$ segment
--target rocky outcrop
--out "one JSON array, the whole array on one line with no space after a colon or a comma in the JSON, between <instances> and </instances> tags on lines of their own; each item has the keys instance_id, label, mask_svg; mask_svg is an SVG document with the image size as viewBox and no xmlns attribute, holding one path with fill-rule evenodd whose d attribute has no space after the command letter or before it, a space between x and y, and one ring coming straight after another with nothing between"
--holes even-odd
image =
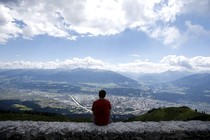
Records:
<instances>
[{"instance_id":1,"label":"rocky outcrop","mask_svg":"<svg viewBox=\"0 0 210 140\"><path fill-rule=\"evenodd\" d=\"M23 121L0 121L0 140L9 139L20 140L18 139L27 140L31 139L50 140L63 140L61 139L70 140L78 140L82 139L87 140L121 140L119 139L126 140L137 140L146 139L150 140L163 139L206 139L210 139L210 122L196 121L190 121L186 122L180 121L156 122L136 122L122 123L124 122L113 123L106 126L97 126L92 123L82 123L60 122L45 122Z\"/></svg>"}]
</instances>

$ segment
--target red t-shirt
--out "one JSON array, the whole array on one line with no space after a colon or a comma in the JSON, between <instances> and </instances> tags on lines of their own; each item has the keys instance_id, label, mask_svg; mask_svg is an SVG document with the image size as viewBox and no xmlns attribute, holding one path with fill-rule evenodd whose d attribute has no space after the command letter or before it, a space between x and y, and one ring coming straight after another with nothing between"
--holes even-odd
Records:
<instances>
[{"instance_id":1,"label":"red t-shirt","mask_svg":"<svg viewBox=\"0 0 210 140\"><path fill-rule=\"evenodd\" d=\"M109 101L105 99L99 99L95 101L94 100L92 107L92 109L94 117L94 123L97 125L107 125L110 121L110 113L111 105Z\"/></svg>"}]
</instances>

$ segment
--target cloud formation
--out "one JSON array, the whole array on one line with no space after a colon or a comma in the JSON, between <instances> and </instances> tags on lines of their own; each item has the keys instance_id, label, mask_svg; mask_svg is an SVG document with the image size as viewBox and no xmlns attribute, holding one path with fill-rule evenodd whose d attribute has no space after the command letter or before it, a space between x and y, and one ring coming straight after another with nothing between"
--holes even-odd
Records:
<instances>
[{"instance_id":1,"label":"cloud formation","mask_svg":"<svg viewBox=\"0 0 210 140\"><path fill-rule=\"evenodd\" d=\"M101 68L105 69L109 68L106 66L109 65L101 60L94 59L90 57L87 57L83 59L77 58L70 59L62 61L57 60L53 61L41 62L21 61L9 62L0 62L0 69L23 69L27 68L43 69L56 69L60 68L65 69L72 69L80 67L81 68L88 68L97 69L101 69Z\"/></svg>"},{"instance_id":2,"label":"cloud formation","mask_svg":"<svg viewBox=\"0 0 210 140\"><path fill-rule=\"evenodd\" d=\"M209 71L210 69L210 57L197 56L192 58L188 58L184 56L169 55L169 56L164 57L160 62L168 65L171 66L178 68L180 70L190 71L194 72L205 71Z\"/></svg>"},{"instance_id":3,"label":"cloud formation","mask_svg":"<svg viewBox=\"0 0 210 140\"><path fill-rule=\"evenodd\" d=\"M179 15L197 13L197 14L208 15L210 7L209 1L185 0L172 0L168 1L162 0L151 0L147 1L137 0L83 0L63 0L59 1L55 0L38 0L34 1L26 0L8 0L10 1L0 0L0 43L5 43L10 39L21 37L27 39L31 39L35 36L40 35L46 35L74 40L78 37L85 36L111 35L120 33L127 29L136 29L145 33L150 37L160 40L167 46L177 47L186 40L182 39L187 37L185 32L189 32L198 29L200 34L205 34L207 31L200 25L193 25L190 21L185 23L188 28L186 31L182 31L173 24ZM194 10L196 5L201 5L202 9L198 10Z\"/></svg>"},{"instance_id":4,"label":"cloud formation","mask_svg":"<svg viewBox=\"0 0 210 140\"><path fill-rule=\"evenodd\" d=\"M141 61L143 60L136 60L132 62L128 63L111 64L102 60L95 59L91 57L87 57L82 59L80 58L75 58L62 61L57 60L53 61L41 62L20 61L10 62L0 62L0 69L25 69L29 68L42 69L72 69L80 67L81 68L101 69L112 70L117 72L138 73L157 73L164 72L169 70L176 71L200 72L205 72L210 71L210 57L206 57L198 56L192 58L188 58L184 56L168 55L170 56L166 56L160 60L161 61L157 63L151 62L147 60Z\"/></svg>"}]
</instances>

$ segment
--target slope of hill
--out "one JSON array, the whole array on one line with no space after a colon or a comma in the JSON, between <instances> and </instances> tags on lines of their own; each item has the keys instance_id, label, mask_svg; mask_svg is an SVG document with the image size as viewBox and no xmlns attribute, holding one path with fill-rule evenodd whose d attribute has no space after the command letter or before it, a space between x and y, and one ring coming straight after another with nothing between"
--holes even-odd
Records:
<instances>
[{"instance_id":1,"label":"slope of hill","mask_svg":"<svg viewBox=\"0 0 210 140\"><path fill-rule=\"evenodd\" d=\"M172 107L164 108L154 109L147 112L147 113L128 120L129 121L169 121L173 120L178 121L197 120L210 121L210 115L198 112L193 110L188 107L184 107L185 106L181 107Z\"/></svg>"}]
</instances>

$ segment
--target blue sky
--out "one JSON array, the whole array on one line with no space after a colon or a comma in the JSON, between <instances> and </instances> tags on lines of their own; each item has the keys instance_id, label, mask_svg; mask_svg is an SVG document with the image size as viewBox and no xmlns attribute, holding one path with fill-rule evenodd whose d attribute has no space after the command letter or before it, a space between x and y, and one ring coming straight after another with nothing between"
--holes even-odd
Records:
<instances>
[{"instance_id":1,"label":"blue sky","mask_svg":"<svg viewBox=\"0 0 210 140\"><path fill-rule=\"evenodd\" d=\"M0 0L0 68L43 68L47 69L52 68L68 68L72 69L77 67L107 69L121 72L148 73L163 72L169 70L173 70L197 72L210 72L210 0L150 0L148 1L136 0L63 0L59 1L55 0L37 0L32 2L28 0Z\"/></svg>"}]
</instances>

